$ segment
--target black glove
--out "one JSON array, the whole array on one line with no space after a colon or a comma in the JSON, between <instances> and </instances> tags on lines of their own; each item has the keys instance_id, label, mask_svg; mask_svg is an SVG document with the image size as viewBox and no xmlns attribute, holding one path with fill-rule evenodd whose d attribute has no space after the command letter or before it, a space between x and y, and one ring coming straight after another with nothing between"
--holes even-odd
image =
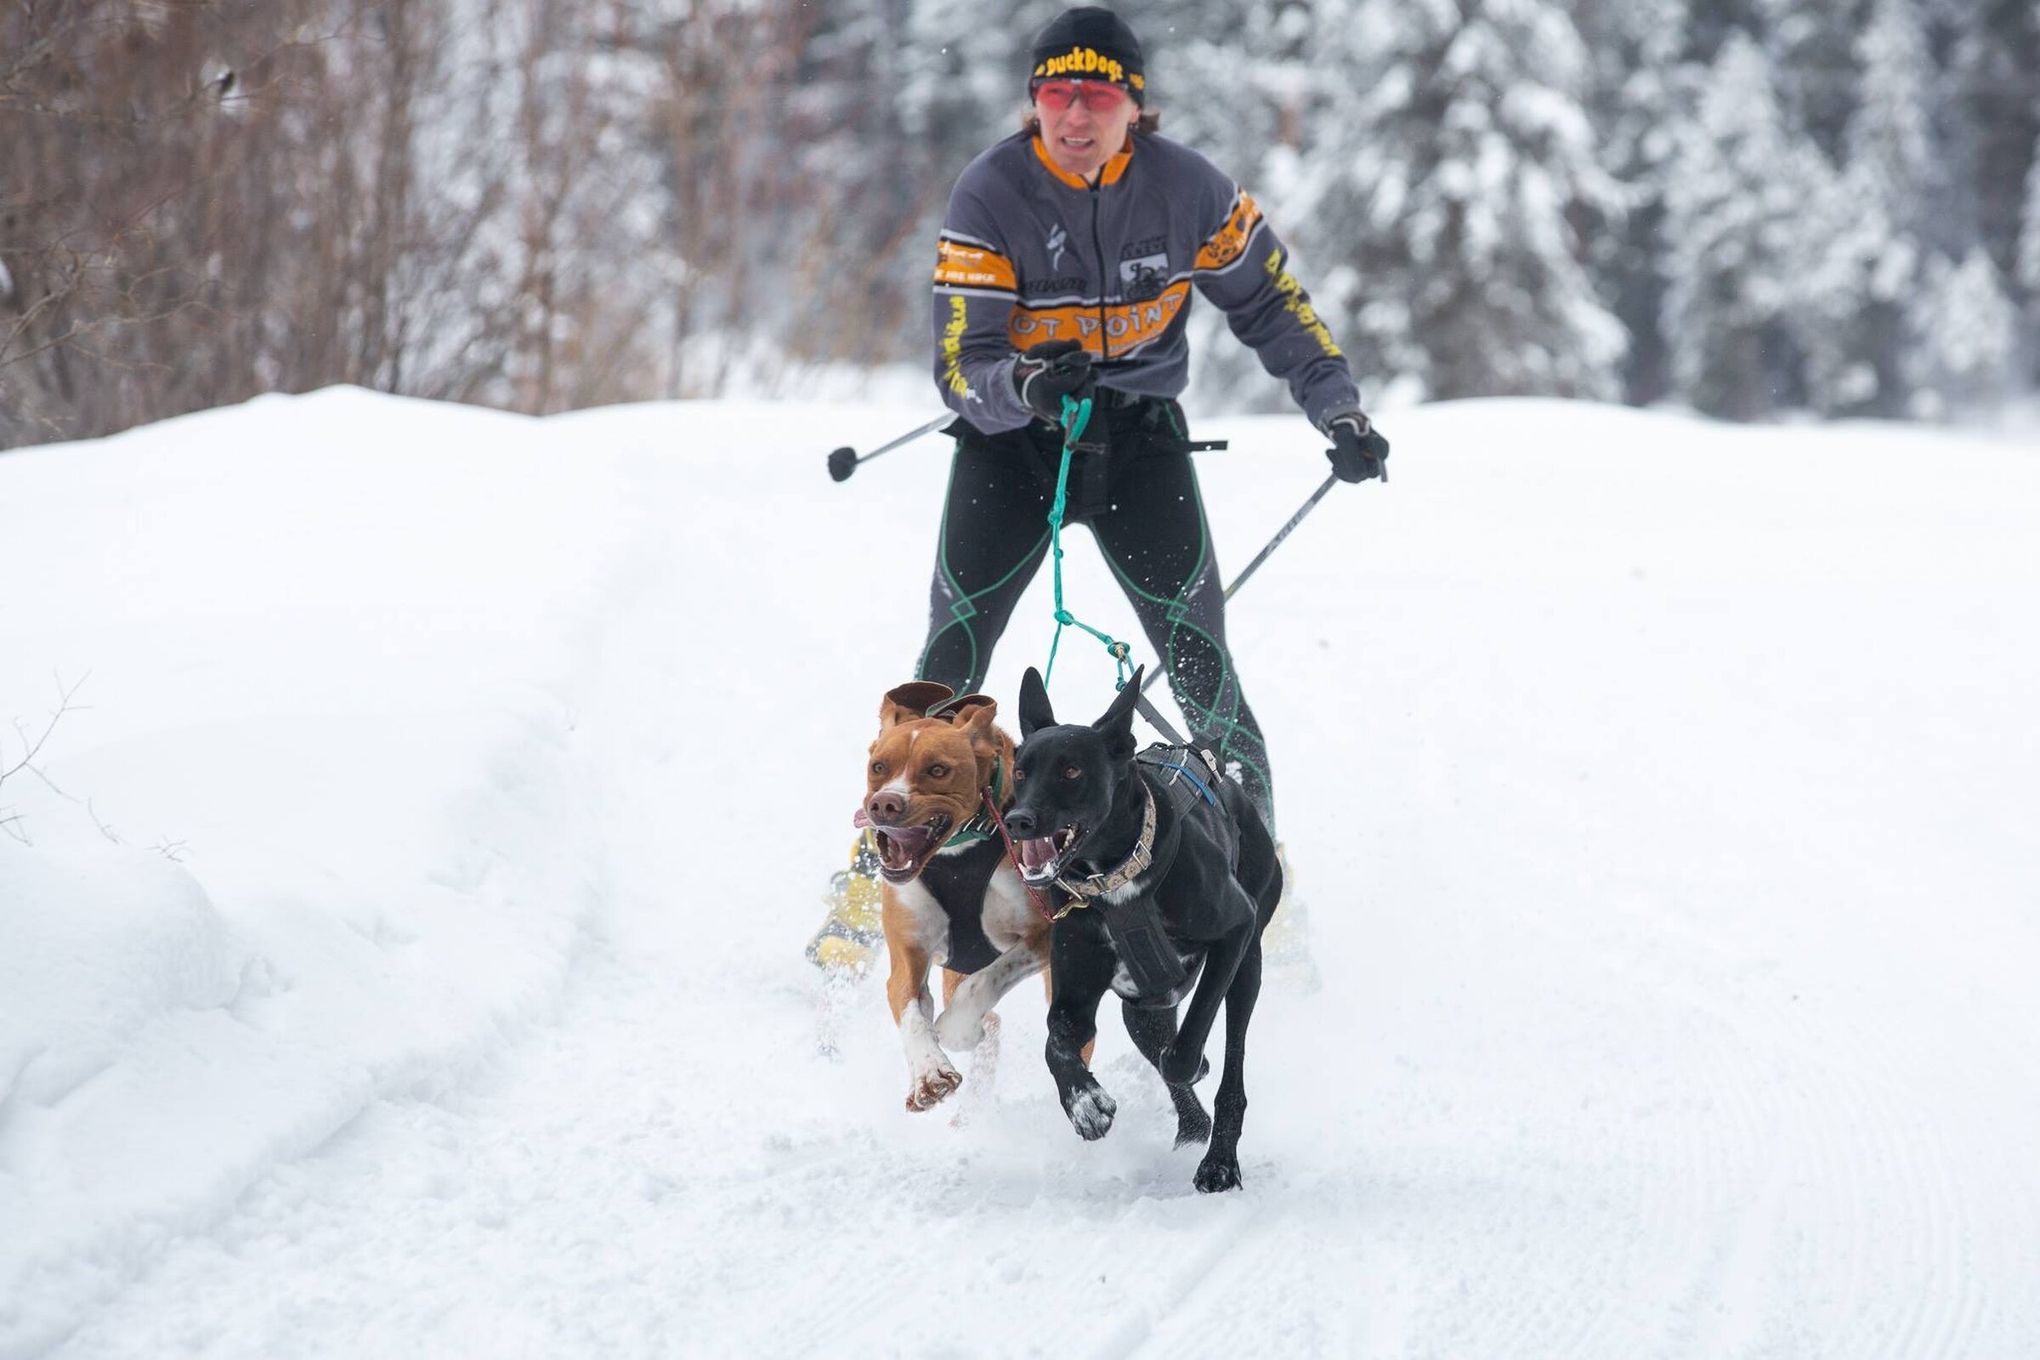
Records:
<instances>
[{"instance_id":1,"label":"black glove","mask_svg":"<svg viewBox=\"0 0 2040 1360\"><path fill-rule=\"evenodd\" d=\"M1031 347L1016 361L1013 371L1013 384L1019 398L1040 417L1055 423L1061 422L1064 395L1080 402L1092 395L1097 381L1090 355L1076 339L1043 341Z\"/></svg>"},{"instance_id":2,"label":"black glove","mask_svg":"<svg viewBox=\"0 0 2040 1360\"><path fill-rule=\"evenodd\" d=\"M1364 414L1354 412L1333 417L1328 423L1327 430L1335 445L1326 451L1335 475L1345 482L1356 483L1377 477L1387 481L1385 464L1390 448L1389 441L1376 430Z\"/></svg>"}]
</instances>

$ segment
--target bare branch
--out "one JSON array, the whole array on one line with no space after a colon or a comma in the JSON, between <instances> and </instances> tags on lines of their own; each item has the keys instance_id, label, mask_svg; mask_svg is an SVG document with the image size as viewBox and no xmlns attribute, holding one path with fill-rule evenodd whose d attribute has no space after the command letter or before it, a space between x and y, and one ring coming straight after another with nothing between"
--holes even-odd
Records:
<instances>
[{"instance_id":1,"label":"bare branch","mask_svg":"<svg viewBox=\"0 0 2040 1360\"><path fill-rule=\"evenodd\" d=\"M19 719L15 719L14 726L17 736L25 746L25 754L15 763L0 770L0 785L10 777L25 770L36 774L47 783L47 778L32 764L63 717L77 708L71 700L89 677L89 673L67 688L59 680L60 702L56 710L52 713L40 734L31 740L26 734Z\"/></svg>"}]
</instances>

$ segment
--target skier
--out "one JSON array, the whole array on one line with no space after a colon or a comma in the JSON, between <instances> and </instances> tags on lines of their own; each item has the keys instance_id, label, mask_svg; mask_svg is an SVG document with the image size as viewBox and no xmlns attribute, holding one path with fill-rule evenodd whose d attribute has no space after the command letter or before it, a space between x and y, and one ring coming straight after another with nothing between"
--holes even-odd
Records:
<instances>
[{"instance_id":1,"label":"skier","mask_svg":"<svg viewBox=\"0 0 2040 1360\"><path fill-rule=\"evenodd\" d=\"M1138 38L1110 9L1066 9L1036 36L1029 83L1031 107L1021 130L975 158L954 185L940 237L934 280L934 372L945 403L961 417L934 569L930 628L916 674L968 694L982 686L995 643L1050 545L1046 522L1063 450L1063 398L1092 399L1092 414L1072 460L1066 523L1088 523L1166 670L1195 742L1213 751L1275 827L1272 781L1261 732L1241 690L1225 640L1223 592L1177 398L1186 383L1191 285L1226 312L1229 324L1328 438L1334 472L1349 483L1380 476L1389 446L1363 413L1349 367L1251 196L1197 152L1157 135ZM861 843L830 895L831 914L807 950L819 966L862 969L880 942L875 862Z\"/></svg>"}]
</instances>

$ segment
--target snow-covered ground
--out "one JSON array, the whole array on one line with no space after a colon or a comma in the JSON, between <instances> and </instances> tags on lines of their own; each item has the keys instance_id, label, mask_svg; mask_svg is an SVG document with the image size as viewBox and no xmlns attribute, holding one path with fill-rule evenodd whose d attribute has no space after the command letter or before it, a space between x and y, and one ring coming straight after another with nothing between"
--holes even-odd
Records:
<instances>
[{"instance_id":1,"label":"snow-covered ground","mask_svg":"<svg viewBox=\"0 0 2040 1360\"><path fill-rule=\"evenodd\" d=\"M1101 1144L1071 1134L1042 1067L1039 992L1015 993L1000 1070L933 1116L903 1112L904 1068L875 982L838 1003L835 1056L818 1053L819 984L799 952L844 852L877 699L917 654L944 455L931 440L830 484L821 457L918 423L916 405L660 404L533 421L339 390L190 417L95 444L0 455L0 712L34 739L66 688L76 692L34 763L0 784L0 1178L0 1356L1138 1355L2030 1357L2040 1345L2040 734L2040 452L2033 441L1870 426L1751 429L1556 402L1468 402L1396 415L1393 484L1338 489L1240 596L1230 626L1270 747L1322 988L1272 983L1255 1018L1241 1194L1198 1197L1157 1080L1108 1021L1096 1063L1122 1114ZM1224 562L1235 571L1323 475L1317 440L1297 417L1208 422L1234 449L1200 458ZM1004 642L990 688L1009 698L1051 633L1044 574ZM1080 616L1128 636L1132 619L1078 531L1066 587ZM1102 707L1111 664L1078 637L1057 663L1058 707ZM23 744L0 725L0 771Z\"/></svg>"}]
</instances>

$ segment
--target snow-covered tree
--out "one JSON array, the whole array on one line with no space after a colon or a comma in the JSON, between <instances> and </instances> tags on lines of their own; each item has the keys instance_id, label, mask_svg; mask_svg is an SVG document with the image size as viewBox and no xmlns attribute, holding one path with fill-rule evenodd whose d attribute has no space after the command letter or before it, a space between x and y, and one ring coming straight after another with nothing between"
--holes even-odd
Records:
<instances>
[{"instance_id":1,"label":"snow-covered tree","mask_svg":"<svg viewBox=\"0 0 2040 1360\"><path fill-rule=\"evenodd\" d=\"M1818 410L1898 417L1908 408L1914 366L1908 362L1921 329L1914 313L1920 303L1931 200L1944 185L1931 158L1930 62L1913 0L1875 0L1855 48L1862 75L1861 93L1844 138L1846 162L1839 185L1807 184L1806 258L1794 309L1808 363L1808 400Z\"/></svg>"},{"instance_id":2,"label":"snow-covered tree","mask_svg":"<svg viewBox=\"0 0 2040 1360\"><path fill-rule=\"evenodd\" d=\"M1911 242L1895 232L1876 196L1866 193L1860 180L1834 174L1809 146L1799 153L1805 167L1800 210L1789 254L1795 263L1787 277L1786 318L1804 365L1804 400L1811 409L1826 414L1902 416L1909 377L1901 367L1915 329L1911 312L1917 302L1918 256Z\"/></svg>"},{"instance_id":3,"label":"snow-covered tree","mask_svg":"<svg viewBox=\"0 0 2040 1360\"><path fill-rule=\"evenodd\" d=\"M1799 399L1798 354L1787 322L1804 256L1802 246L1807 184L1828 178L1817 151L1788 137L1778 109L1768 59L1752 38L1730 36L1712 65L1693 116L1679 128L1665 189L1669 284L1665 309L1677 394L1703 411L1741 419L1755 418Z\"/></svg>"},{"instance_id":4,"label":"snow-covered tree","mask_svg":"<svg viewBox=\"0 0 2040 1360\"><path fill-rule=\"evenodd\" d=\"M1587 104L1606 163L1623 187L1627 207L1621 221L1588 237L1589 258L1600 292L1625 330L1628 342L1623 368L1623 398L1644 404L1662 398L1670 389L1669 358L1662 322L1665 287L1664 191L1666 163L1673 149L1672 127L1689 101L1695 67L1679 58L1685 42L1685 0L1577 0L1573 7L1583 40L1592 56L1592 94Z\"/></svg>"},{"instance_id":5,"label":"snow-covered tree","mask_svg":"<svg viewBox=\"0 0 2040 1360\"><path fill-rule=\"evenodd\" d=\"M1857 54L1862 69L1861 97L1846 129L1844 162L1848 175L1857 181L1896 231L1918 241L1922 225L1936 210L1937 177L1933 166L1929 78L1932 70L1913 0L1874 0L1869 19L1858 41Z\"/></svg>"},{"instance_id":6,"label":"snow-covered tree","mask_svg":"<svg viewBox=\"0 0 2040 1360\"><path fill-rule=\"evenodd\" d=\"M2016 283L2026 299L2028 356L2033 362L2028 371L2029 380L2040 381L2040 145L2036 145L2031 167L2027 177L2016 257Z\"/></svg>"},{"instance_id":7,"label":"snow-covered tree","mask_svg":"<svg viewBox=\"0 0 2040 1360\"><path fill-rule=\"evenodd\" d=\"M1846 131L1860 103L1862 59L1859 40L1863 25L1864 6L1861 0L1839 3L1810 0L1762 0L1762 44L1771 59L1782 116L1787 126L1809 139L1832 163L1844 161Z\"/></svg>"},{"instance_id":8,"label":"snow-covered tree","mask_svg":"<svg viewBox=\"0 0 2040 1360\"><path fill-rule=\"evenodd\" d=\"M1284 143L1293 143L1313 105L1320 78L1334 73L1312 70L1314 38L1324 20L1334 21L1346 0L1290 0L1277 4L1244 6L1200 0L1173 0L1148 6L1130 18L1143 41L1149 64L1149 106L1162 112L1164 133L1194 146L1262 196L1268 193L1263 161Z\"/></svg>"},{"instance_id":9,"label":"snow-covered tree","mask_svg":"<svg viewBox=\"0 0 2040 1360\"><path fill-rule=\"evenodd\" d=\"M1960 414L2002 400L2013 387L2018 318L2000 283L1999 275L1987 252L1980 247L1972 249L1958 266L1937 258L1926 272L1918 314L1921 343L1912 351L1912 380L1917 393L1912 412L1929 418Z\"/></svg>"},{"instance_id":10,"label":"snow-covered tree","mask_svg":"<svg viewBox=\"0 0 2040 1360\"><path fill-rule=\"evenodd\" d=\"M1589 75L1584 47L1564 12L1540 0L1442 0L1415 6L1379 0L1343 38L1339 58L1354 75L1350 99L1328 112L1323 149L1329 178L1316 215L1348 233L1339 271L1319 299L1363 345L1434 397L1527 393L1606 397L1616 393L1624 337L1584 269L1583 230L1599 229L1621 209L1621 194L1601 165L1584 106Z\"/></svg>"},{"instance_id":11,"label":"snow-covered tree","mask_svg":"<svg viewBox=\"0 0 2040 1360\"><path fill-rule=\"evenodd\" d=\"M984 6L965 0L906 0L906 38L889 57L900 126L907 140L898 149L929 165L934 174L953 177L976 153L1014 128L1013 118L1025 101L1026 35L1013 23L986 24Z\"/></svg>"},{"instance_id":12,"label":"snow-covered tree","mask_svg":"<svg viewBox=\"0 0 2040 1360\"><path fill-rule=\"evenodd\" d=\"M2031 168L2026 180L2021 229L2018 238L2017 277L2024 290L2040 298L2040 146L2036 146Z\"/></svg>"},{"instance_id":13,"label":"snow-covered tree","mask_svg":"<svg viewBox=\"0 0 2040 1360\"><path fill-rule=\"evenodd\" d=\"M1687 14L1685 27L1686 51L1689 58L1710 66L1717 61L1723 47L1733 38L1760 40L1769 27L1770 13L1778 0L1687 0Z\"/></svg>"},{"instance_id":14,"label":"snow-covered tree","mask_svg":"<svg viewBox=\"0 0 2040 1360\"><path fill-rule=\"evenodd\" d=\"M1961 177L1963 212L2005 277L2018 283L2018 255L2025 185L2040 148L2040 40L2040 7L2031 0L1936 0L1951 36L1947 79L1955 112L1949 132L1953 144L1938 149Z\"/></svg>"}]
</instances>

